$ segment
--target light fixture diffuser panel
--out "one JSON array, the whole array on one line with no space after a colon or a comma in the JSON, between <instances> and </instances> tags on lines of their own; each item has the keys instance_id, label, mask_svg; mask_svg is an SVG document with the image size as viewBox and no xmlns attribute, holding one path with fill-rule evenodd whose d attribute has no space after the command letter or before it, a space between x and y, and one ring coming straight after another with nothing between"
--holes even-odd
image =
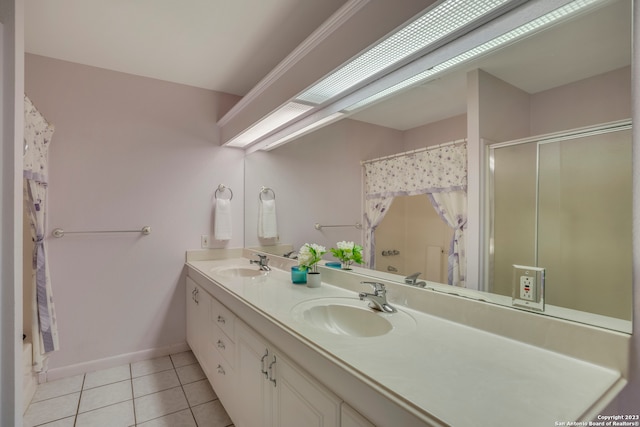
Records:
<instances>
[{"instance_id":1,"label":"light fixture diffuser panel","mask_svg":"<svg viewBox=\"0 0 640 427\"><path fill-rule=\"evenodd\" d=\"M320 104L371 77L388 67L410 56L501 6L510 0L449 0L441 3L428 11L419 18L381 42L307 90L295 99L315 104Z\"/></svg>"}]
</instances>

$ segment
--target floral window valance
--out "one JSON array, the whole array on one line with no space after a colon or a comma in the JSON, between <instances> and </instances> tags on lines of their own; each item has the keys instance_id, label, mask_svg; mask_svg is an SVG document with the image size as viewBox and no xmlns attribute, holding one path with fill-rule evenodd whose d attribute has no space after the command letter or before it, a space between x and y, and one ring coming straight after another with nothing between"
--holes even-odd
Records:
<instances>
[{"instance_id":1,"label":"floral window valance","mask_svg":"<svg viewBox=\"0 0 640 427\"><path fill-rule=\"evenodd\" d=\"M467 184L467 150L466 143L460 143L382 159L365 163L365 194L367 199L372 199L384 197L393 197L401 195L412 195L460 190L466 190Z\"/></svg>"}]
</instances>

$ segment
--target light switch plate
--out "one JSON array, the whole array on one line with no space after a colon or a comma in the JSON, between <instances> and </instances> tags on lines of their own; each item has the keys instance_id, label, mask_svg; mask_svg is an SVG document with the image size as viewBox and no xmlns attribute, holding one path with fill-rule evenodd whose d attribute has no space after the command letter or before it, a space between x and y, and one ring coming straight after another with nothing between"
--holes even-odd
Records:
<instances>
[{"instance_id":1,"label":"light switch plate","mask_svg":"<svg viewBox=\"0 0 640 427\"><path fill-rule=\"evenodd\" d=\"M545 269L540 267L523 266L513 264L513 270L512 293L512 305L514 306L526 308L537 311L544 311L544 287Z\"/></svg>"}]
</instances>

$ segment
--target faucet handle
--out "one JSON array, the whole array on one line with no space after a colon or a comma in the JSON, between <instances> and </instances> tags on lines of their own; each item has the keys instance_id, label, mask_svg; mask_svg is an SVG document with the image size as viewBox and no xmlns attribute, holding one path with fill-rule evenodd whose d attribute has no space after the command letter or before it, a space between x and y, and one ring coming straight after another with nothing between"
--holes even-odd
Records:
<instances>
[{"instance_id":1,"label":"faucet handle","mask_svg":"<svg viewBox=\"0 0 640 427\"><path fill-rule=\"evenodd\" d=\"M421 272L417 272L417 273L412 274L405 277L405 283L410 284L414 284L417 282L417 278L420 276Z\"/></svg>"},{"instance_id":2,"label":"faucet handle","mask_svg":"<svg viewBox=\"0 0 640 427\"><path fill-rule=\"evenodd\" d=\"M373 286L374 290L375 295L386 293L386 289L384 284L377 282L366 281L362 281L361 284L367 284Z\"/></svg>"}]
</instances>

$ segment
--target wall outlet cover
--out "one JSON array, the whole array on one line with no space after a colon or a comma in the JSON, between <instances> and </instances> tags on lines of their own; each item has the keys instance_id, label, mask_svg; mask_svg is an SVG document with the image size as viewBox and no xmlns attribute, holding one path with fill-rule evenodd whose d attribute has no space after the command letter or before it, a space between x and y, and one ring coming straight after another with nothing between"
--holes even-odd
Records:
<instances>
[{"instance_id":1,"label":"wall outlet cover","mask_svg":"<svg viewBox=\"0 0 640 427\"><path fill-rule=\"evenodd\" d=\"M512 293L512 305L538 311L544 311L544 285L545 269L540 267L525 266L513 264L513 270Z\"/></svg>"}]
</instances>

